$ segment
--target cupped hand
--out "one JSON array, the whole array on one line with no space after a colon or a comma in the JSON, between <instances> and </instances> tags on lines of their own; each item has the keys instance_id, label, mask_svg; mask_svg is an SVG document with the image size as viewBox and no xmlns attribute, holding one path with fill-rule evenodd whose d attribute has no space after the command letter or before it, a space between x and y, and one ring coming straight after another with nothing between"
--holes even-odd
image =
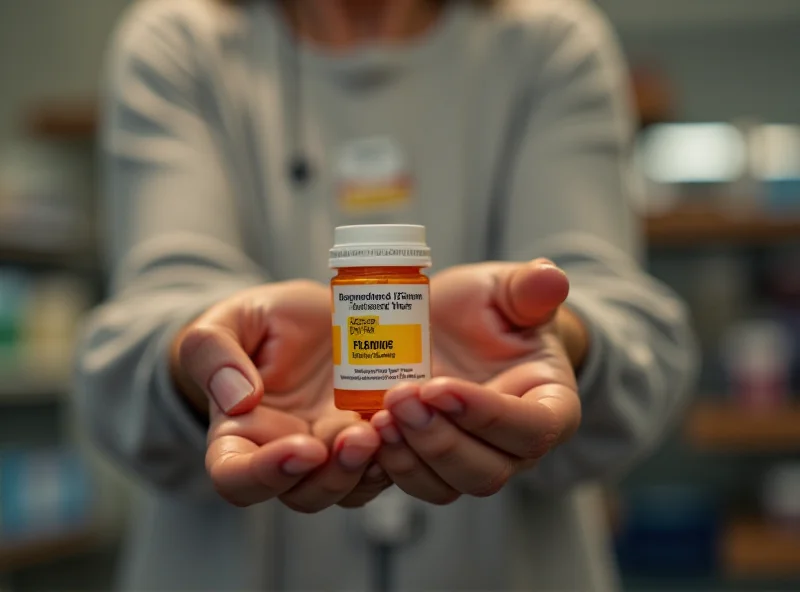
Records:
<instances>
[{"instance_id":1,"label":"cupped hand","mask_svg":"<svg viewBox=\"0 0 800 592\"><path fill-rule=\"evenodd\" d=\"M384 442L377 459L393 481L407 493L436 504L450 503L462 494L485 496L498 492L514 474L530 468L552 448L570 437L579 425L581 411L574 368L586 353L586 332L573 314L561 307L569 288L565 274L546 260L524 263L487 263L453 268L435 276L431 282L432 322L434 341L434 379L426 383L400 385L386 394L385 409L372 417L372 423L379 431Z\"/></svg>"},{"instance_id":2,"label":"cupped hand","mask_svg":"<svg viewBox=\"0 0 800 592\"><path fill-rule=\"evenodd\" d=\"M373 427L355 414L337 410L333 405L332 384L329 289L309 281L294 281L262 286L246 290L216 305L184 329L175 341L171 372L179 388L199 410L208 409L210 424L205 466L217 491L228 501L241 507L275 498L301 512L316 512L336 503L347 506L362 505L377 495L389 483L384 472L371 461L381 442Z\"/></svg>"}]
</instances>

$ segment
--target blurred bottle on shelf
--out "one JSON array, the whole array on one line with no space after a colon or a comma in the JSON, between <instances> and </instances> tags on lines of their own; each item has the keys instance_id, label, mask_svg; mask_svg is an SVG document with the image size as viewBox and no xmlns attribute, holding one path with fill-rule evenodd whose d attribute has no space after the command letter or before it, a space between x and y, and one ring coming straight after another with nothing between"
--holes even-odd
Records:
<instances>
[{"instance_id":1,"label":"blurred bottle on shelf","mask_svg":"<svg viewBox=\"0 0 800 592\"><path fill-rule=\"evenodd\" d=\"M747 409L755 411L775 411L783 408L789 403L792 353L792 340L789 331L779 322L768 319L754 319L740 322L731 326L724 336L722 344L722 355L723 363L729 383L731 395L736 402Z\"/></svg>"},{"instance_id":2,"label":"blurred bottle on shelf","mask_svg":"<svg viewBox=\"0 0 800 592\"><path fill-rule=\"evenodd\" d=\"M729 327L744 315L753 297L751 292L752 276L751 266L740 254L723 251L708 250L697 254L679 266L687 286L684 292L693 312L693 321L699 339L704 351L711 351L720 341Z\"/></svg>"},{"instance_id":3,"label":"blurred bottle on shelf","mask_svg":"<svg viewBox=\"0 0 800 592\"><path fill-rule=\"evenodd\" d=\"M66 383L69 376L77 328L83 315L91 305L90 295L85 283L79 277L66 273L42 272L36 273L18 268L0 268L0 379L25 384L45 384Z\"/></svg>"},{"instance_id":4,"label":"blurred bottle on shelf","mask_svg":"<svg viewBox=\"0 0 800 592\"><path fill-rule=\"evenodd\" d=\"M730 122L664 123L650 126L639 134L635 152L635 161L646 186L647 208L650 213L663 212L684 203L706 203L734 216L746 216L754 211L777 215L787 214L800 215L800 126L769 123L745 118Z\"/></svg>"},{"instance_id":5,"label":"blurred bottle on shelf","mask_svg":"<svg viewBox=\"0 0 800 592\"><path fill-rule=\"evenodd\" d=\"M88 178L89 170L83 161L84 155L72 150L33 141L13 143L0 148L0 246L37 251L72 250L84 247L89 234L88 207L91 182Z\"/></svg>"},{"instance_id":6,"label":"blurred bottle on shelf","mask_svg":"<svg viewBox=\"0 0 800 592\"><path fill-rule=\"evenodd\" d=\"M774 304L781 323L786 329L792 341L792 368L791 387L793 392L800 393L800 247L779 249L770 253L765 268L767 295Z\"/></svg>"},{"instance_id":7,"label":"blurred bottle on shelf","mask_svg":"<svg viewBox=\"0 0 800 592\"><path fill-rule=\"evenodd\" d=\"M85 463L79 455L69 450L54 449L50 450L10 450L0 451L0 547L10 546L87 530L93 522L92 484L90 474Z\"/></svg>"},{"instance_id":8,"label":"blurred bottle on shelf","mask_svg":"<svg viewBox=\"0 0 800 592\"><path fill-rule=\"evenodd\" d=\"M762 511L768 520L784 531L795 533L800 537L800 462L786 462L771 467L767 472L764 478L761 490Z\"/></svg>"},{"instance_id":9,"label":"blurred bottle on shelf","mask_svg":"<svg viewBox=\"0 0 800 592\"><path fill-rule=\"evenodd\" d=\"M33 284L33 290L24 315L23 334L25 345L25 355L30 360L35 360L44 368L48 368L58 376L65 376L69 373L77 331L81 318L91 306L90 298L84 283L76 277L68 274L41 274Z\"/></svg>"},{"instance_id":10,"label":"blurred bottle on shelf","mask_svg":"<svg viewBox=\"0 0 800 592\"><path fill-rule=\"evenodd\" d=\"M767 209L777 214L788 212L800 215L800 126L792 125L765 124L754 127L749 134L749 143L751 147L751 167L753 177L760 182L761 197Z\"/></svg>"},{"instance_id":11,"label":"blurred bottle on shelf","mask_svg":"<svg viewBox=\"0 0 800 592\"><path fill-rule=\"evenodd\" d=\"M686 202L709 201L717 203L729 200L746 175L747 170L748 152L746 137L742 130L731 122L705 122L701 123L668 123L651 126L639 135L635 152L635 162L645 181L649 212L655 214L666 211ZM741 204L737 200L736 209L741 209Z\"/></svg>"}]
</instances>

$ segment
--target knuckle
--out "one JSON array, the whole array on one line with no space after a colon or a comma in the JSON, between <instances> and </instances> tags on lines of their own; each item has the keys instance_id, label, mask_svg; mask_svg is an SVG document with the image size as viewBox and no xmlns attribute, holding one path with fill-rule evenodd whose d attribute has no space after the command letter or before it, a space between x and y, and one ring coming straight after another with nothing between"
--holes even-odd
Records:
<instances>
[{"instance_id":1,"label":"knuckle","mask_svg":"<svg viewBox=\"0 0 800 592\"><path fill-rule=\"evenodd\" d=\"M324 507L311 503L307 500L300 501L289 498L282 498L281 500L284 505L294 511L303 514L314 514L320 512Z\"/></svg>"},{"instance_id":2,"label":"knuckle","mask_svg":"<svg viewBox=\"0 0 800 592\"><path fill-rule=\"evenodd\" d=\"M206 456L206 464L207 472L211 480L215 487L220 486L224 483L224 476L225 466L233 455L231 452L222 452L217 455L213 454L213 452L209 450Z\"/></svg>"},{"instance_id":3,"label":"knuckle","mask_svg":"<svg viewBox=\"0 0 800 592\"><path fill-rule=\"evenodd\" d=\"M431 504L439 506L446 506L451 504L458 500L461 496L461 493L453 489L452 491L440 494L432 497L429 501Z\"/></svg>"},{"instance_id":4,"label":"knuckle","mask_svg":"<svg viewBox=\"0 0 800 592\"><path fill-rule=\"evenodd\" d=\"M215 486L215 489L220 496L227 502L232 505L238 508L245 508L254 504L236 496L230 492L223 491L221 488Z\"/></svg>"},{"instance_id":5,"label":"knuckle","mask_svg":"<svg viewBox=\"0 0 800 592\"><path fill-rule=\"evenodd\" d=\"M338 505L345 508L357 508L365 505L379 495L382 491L388 487L388 486L363 488L359 490L355 491L338 502Z\"/></svg>"},{"instance_id":6,"label":"knuckle","mask_svg":"<svg viewBox=\"0 0 800 592\"><path fill-rule=\"evenodd\" d=\"M371 501L375 497L368 497L361 496L353 498L346 498L340 501L337 505L343 508L350 509L354 509L363 507L367 502Z\"/></svg>"},{"instance_id":7,"label":"knuckle","mask_svg":"<svg viewBox=\"0 0 800 592\"><path fill-rule=\"evenodd\" d=\"M405 458L398 461L390 467L387 468L395 479L406 480L413 478L420 472L421 468L420 464L415 460L411 458Z\"/></svg>"},{"instance_id":8,"label":"knuckle","mask_svg":"<svg viewBox=\"0 0 800 592\"><path fill-rule=\"evenodd\" d=\"M537 407L537 412L541 417L540 423L543 427L543 432L548 435L545 439L553 437L562 431L562 421L558 414L549 406L541 402L540 401Z\"/></svg>"},{"instance_id":9,"label":"knuckle","mask_svg":"<svg viewBox=\"0 0 800 592\"><path fill-rule=\"evenodd\" d=\"M211 444L213 442L225 437L237 435L241 430L241 424L234 420L226 417L220 421L213 422L210 426L207 435L207 444Z\"/></svg>"},{"instance_id":10,"label":"knuckle","mask_svg":"<svg viewBox=\"0 0 800 592\"><path fill-rule=\"evenodd\" d=\"M244 508L256 503L252 500L248 499L239 492L233 490L212 478L212 484L215 491L220 497L233 506L240 508Z\"/></svg>"},{"instance_id":11,"label":"knuckle","mask_svg":"<svg viewBox=\"0 0 800 592\"><path fill-rule=\"evenodd\" d=\"M257 488L249 487L231 487L230 482L230 469L226 466L237 453L229 452L220 453L215 459L210 451L206 459L207 473L211 481L213 488L218 495L232 505L242 508L273 498L274 492L266 486Z\"/></svg>"},{"instance_id":12,"label":"knuckle","mask_svg":"<svg viewBox=\"0 0 800 592\"><path fill-rule=\"evenodd\" d=\"M521 447L523 453L522 458L526 460L537 460L543 457L548 452L551 447L553 442L551 437L529 437L531 438L526 438Z\"/></svg>"},{"instance_id":13,"label":"knuckle","mask_svg":"<svg viewBox=\"0 0 800 592\"><path fill-rule=\"evenodd\" d=\"M454 435L434 438L421 452L422 456L431 461L441 465L448 465L456 462L459 456L458 451L458 438Z\"/></svg>"},{"instance_id":14,"label":"knuckle","mask_svg":"<svg viewBox=\"0 0 800 592\"><path fill-rule=\"evenodd\" d=\"M478 432L492 432L497 431L503 428L501 415L491 414L480 418L476 418L471 428Z\"/></svg>"},{"instance_id":15,"label":"knuckle","mask_svg":"<svg viewBox=\"0 0 800 592\"><path fill-rule=\"evenodd\" d=\"M337 501L347 494L351 488L345 483L335 481L331 482L323 482L319 484L319 491L321 496L327 499L331 499L332 498Z\"/></svg>"},{"instance_id":16,"label":"knuckle","mask_svg":"<svg viewBox=\"0 0 800 592\"><path fill-rule=\"evenodd\" d=\"M493 496L502 490L514 472L513 465L509 462L504 465L496 474L486 481L478 484L468 492L471 496L480 498Z\"/></svg>"}]
</instances>

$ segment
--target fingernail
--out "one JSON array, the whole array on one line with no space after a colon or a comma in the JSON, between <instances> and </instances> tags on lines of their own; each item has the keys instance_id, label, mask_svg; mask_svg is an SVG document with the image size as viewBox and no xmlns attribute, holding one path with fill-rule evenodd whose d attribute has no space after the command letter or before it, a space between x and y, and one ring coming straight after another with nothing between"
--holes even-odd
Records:
<instances>
[{"instance_id":1,"label":"fingernail","mask_svg":"<svg viewBox=\"0 0 800 592\"><path fill-rule=\"evenodd\" d=\"M360 446L351 445L349 446L345 443L341 451L339 452L338 457L340 464L346 468L353 470L361 468L371 457L374 452L370 449Z\"/></svg>"},{"instance_id":2,"label":"fingernail","mask_svg":"<svg viewBox=\"0 0 800 592\"><path fill-rule=\"evenodd\" d=\"M382 440L388 444L397 444L402 441L402 437L400 433L395 426L391 424L386 424L388 425L382 427L378 430Z\"/></svg>"},{"instance_id":3,"label":"fingernail","mask_svg":"<svg viewBox=\"0 0 800 592\"><path fill-rule=\"evenodd\" d=\"M430 402L439 409L444 412L453 415L457 415L463 413L465 409L465 406L463 402L452 394L443 394L431 399Z\"/></svg>"},{"instance_id":4,"label":"fingernail","mask_svg":"<svg viewBox=\"0 0 800 592\"><path fill-rule=\"evenodd\" d=\"M237 370L231 367L224 367L215 373L209 384L209 388L214 399L217 404L222 410L226 412L231 410L243 400L253 393L254 389L253 385Z\"/></svg>"},{"instance_id":5,"label":"fingernail","mask_svg":"<svg viewBox=\"0 0 800 592\"><path fill-rule=\"evenodd\" d=\"M417 398L412 396L394 405L391 409L392 414L396 415L402 421L410 427L417 429L425 427L433 417L430 411Z\"/></svg>"},{"instance_id":6,"label":"fingernail","mask_svg":"<svg viewBox=\"0 0 800 592\"><path fill-rule=\"evenodd\" d=\"M293 457L281 464L281 468L283 472L291 476L296 476L304 474L316 468L320 463Z\"/></svg>"}]
</instances>

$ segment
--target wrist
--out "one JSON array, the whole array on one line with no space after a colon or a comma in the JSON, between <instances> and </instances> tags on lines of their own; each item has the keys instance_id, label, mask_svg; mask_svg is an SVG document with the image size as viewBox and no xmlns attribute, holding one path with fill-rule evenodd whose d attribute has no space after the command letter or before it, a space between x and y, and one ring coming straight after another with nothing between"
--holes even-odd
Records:
<instances>
[{"instance_id":1,"label":"wrist","mask_svg":"<svg viewBox=\"0 0 800 592\"><path fill-rule=\"evenodd\" d=\"M589 334L588 329L582 319L566 305L562 305L558 310L555 319L556 331L563 345L572 366L576 374L579 372L588 354L589 346Z\"/></svg>"}]
</instances>

